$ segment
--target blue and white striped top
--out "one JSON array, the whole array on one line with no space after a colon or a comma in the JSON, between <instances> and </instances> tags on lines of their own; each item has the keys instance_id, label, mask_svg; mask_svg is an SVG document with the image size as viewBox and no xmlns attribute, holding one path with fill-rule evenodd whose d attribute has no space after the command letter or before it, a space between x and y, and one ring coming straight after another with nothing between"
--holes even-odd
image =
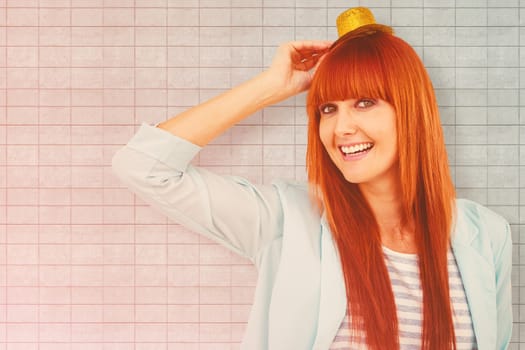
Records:
<instances>
[{"instance_id":1,"label":"blue and white striped top","mask_svg":"<svg viewBox=\"0 0 525 350\"><path fill-rule=\"evenodd\" d=\"M416 254L408 254L396 252L383 246L384 255L392 286L397 309L400 349L405 350L421 349L422 319L422 293L419 276L418 258ZM448 257L448 263L450 294L456 338L457 350L467 350L477 349L476 341L469 309L462 282L454 256L449 248ZM346 315L329 350L366 350L363 339L364 334L350 334L349 317Z\"/></svg>"}]
</instances>

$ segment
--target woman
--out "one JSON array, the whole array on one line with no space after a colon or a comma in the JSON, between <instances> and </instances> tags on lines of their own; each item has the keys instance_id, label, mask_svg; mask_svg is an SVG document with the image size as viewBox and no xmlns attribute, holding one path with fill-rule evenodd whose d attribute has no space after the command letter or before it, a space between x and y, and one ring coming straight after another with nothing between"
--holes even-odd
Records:
<instances>
[{"instance_id":1,"label":"woman","mask_svg":"<svg viewBox=\"0 0 525 350\"><path fill-rule=\"evenodd\" d=\"M255 298L242 349L505 349L509 345L512 325L510 276L512 247L509 226L503 218L474 202L455 199L435 97L430 80L418 56L408 44L393 35L389 27L376 24L368 9L356 8L343 13L339 19L340 38L334 43L322 41L292 42L280 46L269 69L252 79L155 127L144 124L130 142L114 156L113 167L118 176L139 196L174 220L218 242L253 261L259 272ZM307 158L308 185L278 181L270 186L256 186L241 178L220 176L188 164L200 148L242 119L260 109L307 90L309 123Z\"/></svg>"}]
</instances>

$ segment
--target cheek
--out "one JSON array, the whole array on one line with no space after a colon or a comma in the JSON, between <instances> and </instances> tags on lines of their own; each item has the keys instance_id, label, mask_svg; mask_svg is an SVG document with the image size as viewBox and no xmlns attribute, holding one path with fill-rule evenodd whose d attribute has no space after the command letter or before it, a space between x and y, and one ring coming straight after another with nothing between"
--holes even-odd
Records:
<instances>
[{"instance_id":1,"label":"cheek","mask_svg":"<svg viewBox=\"0 0 525 350\"><path fill-rule=\"evenodd\" d=\"M384 133L383 134L385 139L388 140L389 146L392 150L397 151L398 147L398 140L396 120L395 114L393 112L389 113L388 118L385 118L382 124L382 125L387 127L383 129Z\"/></svg>"},{"instance_id":2,"label":"cheek","mask_svg":"<svg viewBox=\"0 0 525 350\"><path fill-rule=\"evenodd\" d=\"M390 158L395 159L399 158L398 157L399 150L398 143L398 137L395 126L385 135L385 139L389 141L384 145L387 147L387 154L388 152Z\"/></svg>"},{"instance_id":3,"label":"cheek","mask_svg":"<svg viewBox=\"0 0 525 350\"><path fill-rule=\"evenodd\" d=\"M395 151L397 152L398 146L398 137L396 125L394 120L392 124L391 131L392 146Z\"/></svg>"}]
</instances>

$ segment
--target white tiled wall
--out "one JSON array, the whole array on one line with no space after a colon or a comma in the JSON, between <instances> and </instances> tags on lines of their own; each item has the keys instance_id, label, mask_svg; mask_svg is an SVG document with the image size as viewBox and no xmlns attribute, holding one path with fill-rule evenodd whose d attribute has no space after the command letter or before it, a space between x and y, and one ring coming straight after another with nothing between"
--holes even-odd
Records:
<instances>
[{"instance_id":1,"label":"white tiled wall","mask_svg":"<svg viewBox=\"0 0 525 350\"><path fill-rule=\"evenodd\" d=\"M185 349L238 349L251 302L256 272L248 262L168 221L130 194L113 176L109 164L114 151L127 141L142 120L154 124L255 75L270 63L277 44L294 39L336 39L335 18L345 8L361 5L372 7L378 21L390 25L420 53L432 77L437 93L453 172L459 195L479 201L505 216L512 224L514 244L513 292L515 322L512 349L518 349L525 340L525 310L521 305L522 288L521 235L525 218L525 117L525 73L525 50L525 0L31 0L0 0L0 253L0 349ZM195 162L219 172L244 176L255 182L267 182L276 177L304 179L306 121L303 95L256 113L205 148Z\"/></svg>"}]
</instances>

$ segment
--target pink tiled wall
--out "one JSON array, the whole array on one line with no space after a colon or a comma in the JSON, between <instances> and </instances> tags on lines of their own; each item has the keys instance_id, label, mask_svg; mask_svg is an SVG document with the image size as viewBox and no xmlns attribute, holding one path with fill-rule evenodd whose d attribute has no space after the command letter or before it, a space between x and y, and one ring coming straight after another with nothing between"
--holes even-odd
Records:
<instances>
[{"instance_id":1,"label":"pink tiled wall","mask_svg":"<svg viewBox=\"0 0 525 350\"><path fill-rule=\"evenodd\" d=\"M135 197L114 177L110 165L113 153L127 141L142 122L158 123L253 76L269 65L278 44L291 40L336 38L335 17L345 8L362 5L371 7L379 23L389 24L421 54L435 85L458 195L476 200L503 214L512 225L514 246L513 294L514 330L510 349L518 349L525 338L521 254L525 173L523 151L523 77L524 55L519 54L525 38L524 1L509 0L0 0L0 350L130 350L238 350L254 293L256 270L245 260L169 221ZM239 175L255 182L267 182L277 177L303 179L306 136L304 94L254 114L205 147L194 162L218 172Z\"/></svg>"},{"instance_id":2,"label":"pink tiled wall","mask_svg":"<svg viewBox=\"0 0 525 350\"><path fill-rule=\"evenodd\" d=\"M0 349L78 349L238 349L252 300L255 271L251 265L222 248L168 221L133 196L112 174L109 161L117 148L126 143L141 122L157 122L231 86L234 76L231 71L231 35L216 35L231 25L231 1L140 0L0 0ZM232 143L251 145L258 158L250 161L251 153L240 155L239 171L257 180L262 180L262 132L259 115L251 119L252 129L240 127L220 141L198 163L211 166L222 164L221 149L230 148ZM205 31L209 42L215 35L223 41L215 49L210 45L198 48ZM211 27L200 29L199 21L207 18L219 21ZM247 11L260 11L261 1L247 2ZM258 54L259 66L244 68L249 74L262 68L262 51ZM289 138L292 129L274 137ZM216 171L229 172L232 168L216 166ZM216 56L216 51L226 53L225 57Z\"/></svg>"}]
</instances>

